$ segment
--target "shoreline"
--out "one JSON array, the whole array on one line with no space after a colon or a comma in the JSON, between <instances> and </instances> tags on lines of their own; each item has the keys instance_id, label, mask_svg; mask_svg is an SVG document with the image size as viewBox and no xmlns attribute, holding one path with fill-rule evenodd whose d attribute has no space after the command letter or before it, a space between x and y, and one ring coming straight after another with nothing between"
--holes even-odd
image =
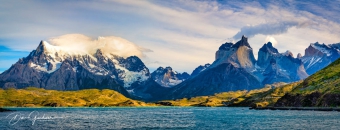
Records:
<instances>
[{"instance_id":1,"label":"shoreline","mask_svg":"<svg viewBox=\"0 0 340 130\"><path fill-rule=\"evenodd\" d=\"M251 107L248 109L253 110L296 110L311 111L336 111L340 112L340 108L338 107Z\"/></svg>"},{"instance_id":2,"label":"shoreline","mask_svg":"<svg viewBox=\"0 0 340 130\"><path fill-rule=\"evenodd\" d=\"M1 108L0 106L0 112L5 112L14 111L12 110L4 108Z\"/></svg>"}]
</instances>

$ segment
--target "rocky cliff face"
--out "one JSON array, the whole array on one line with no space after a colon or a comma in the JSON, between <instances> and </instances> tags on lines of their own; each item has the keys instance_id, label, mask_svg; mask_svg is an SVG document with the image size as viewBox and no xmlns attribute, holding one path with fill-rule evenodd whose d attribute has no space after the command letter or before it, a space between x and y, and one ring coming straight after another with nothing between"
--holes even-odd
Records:
<instances>
[{"instance_id":1,"label":"rocky cliff face","mask_svg":"<svg viewBox=\"0 0 340 130\"><path fill-rule=\"evenodd\" d=\"M253 54L252 48L250 46L248 42L248 39L244 36L242 36L242 39L235 44L230 43L226 43L222 45L216 53L215 60L213 64L212 63L212 67L215 67L219 65L224 63L228 63L232 64L237 67L244 68L248 70L251 70L255 68L255 64L256 62L255 58Z\"/></svg>"},{"instance_id":2,"label":"rocky cliff face","mask_svg":"<svg viewBox=\"0 0 340 130\"><path fill-rule=\"evenodd\" d=\"M294 58L292 53L289 51L284 52L286 53L279 53L277 49L273 47L271 43L269 41L268 43L263 45L260 49L258 53L258 58L257 65L260 67L256 70L261 72L260 77L258 73L259 72L257 72L258 78L263 76L263 80L262 83L265 84L271 84L277 82L291 82L307 78L308 76L304 68L303 62L298 58Z\"/></svg>"},{"instance_id":3,"label":"rocky cliff face","mask_svg":"<svg viewBox=\"0 0 340 130\"><path fill-rule=\"evenodd\" d=\"M286 74L281 71L280 70L279 66L277 64L275 59L273 58L272 58L269 65L268 66L265 70L263 74L265 78L264 79L262 82L264 84L274 83L279 82L291 82L291 80L289 76L289 75Z\"/></svg>"},{"instance_id":4,"label":"rocky cliff face","mask_svg":"<svg viewBox=\"0 0 340 130\"><path fill-rule=\"evenodd\" d=\"M188 78L191 76L187 73L186 72L180 73L177 72L172 70L172 68L170 67L162 68L164 67L159 67L158 69L154 71L151 75L152 79L156 81L159 84L164 87L172 87L182 82Z\"/></svg>"},{"instance_id":5,"label":"rocky cliff face","mask_svg":"<svg viewBox=\"0 0 340 130\"><path fill-rule=\"evenodd\" d=\"M236 90L248 90L261 87L262 85L258 78L253 75L251 71L255 69L255 65L256 61L253 55L252 50L248 42L246 37L243 36L242 39L235 44L230 43L226 43L220 46L219 50L216 53L216 59L213 64L206 68L202 66L201 68L204 68L204 71L201 71L198 75L192 76L190 78L176 86L170 89L170 94L166 97L169 99L174 99L186 97L200 96L207 95L211 95L216 93L229 91Z\"/></svg>"},{"instance_id":6,"label":"rocky cliff face","mask_svg":"<svg viewBox=\"0 0 340 130\"><path fill-rule=\"evenodd\" d=\"M221 45L216 53L215 61L207 68L202 66L198 68L204 68L204 71L197 74L193 74L190 78L171 89L172 91L168 97L172 99L179 98L196 96L209 95L220 92L240 90L249 90L261 87L267 84L272 84L278 82L292 82L305 79L308 75L305 70L301 59L294 58L292 53L288 51L284 53L279 53L277 49L273 47L271 42L264 44L261 50L260 48L258 61L255 60L251 47L247 40L247 38L243 36L236 44L230 43L226 43Z\"/></svg>"},{"instance_id":7,"label":"rocky cliff face","mask_svg":"<svg viewBox=\"0 0 340 130\"><path fill-rule=\"evenodd\" d=\"M135 89L139 88L144 84L152 84L151 76L148 69L138 57L132 56L125 58L110 54L103 54L101 50L98 50L93 54L70 52L65 51L44 41L42 41L39 45L36 50L32 51L28 56L20 60L0 75L0 86L6 88L10 87L19 88L23 88L31 86L41 88L57 90L76 90L92 88L105 89L112 89L130 97L138 97L147 99L152 98L152 96L140 91L136 93ZM146 98L142 96L148 95Z\"/></svg>"},{"instance_id":8,"label":"rocky cliff face","mask_svg":"<svg viewBox=\"0 0 340 130\"><path fill-rule=\"evenodd\" d=\"M269 43L263 45L260 49L258 53L258 59L257 64L258 66L263 68L267 67L270 63L270 61L279 55L279 53L277 49L273 47L271 42L267 42Z\"/></svg>"},{"instance_id":9,"label":"rocky cliff face","mask_svg":"<svg viewBox=\"0 0 340 130\"><path fill-rule=\"evenodd\" d=\"M340 52L338 48L338 44L333 44L327 45L316 42L317 43L311 43L309 47L305 49L305 55L301 58L304 64L304 66L308 74L313 74L319 70L320 70L328 65L340 57Z\"/></svg>"}]
</instances>

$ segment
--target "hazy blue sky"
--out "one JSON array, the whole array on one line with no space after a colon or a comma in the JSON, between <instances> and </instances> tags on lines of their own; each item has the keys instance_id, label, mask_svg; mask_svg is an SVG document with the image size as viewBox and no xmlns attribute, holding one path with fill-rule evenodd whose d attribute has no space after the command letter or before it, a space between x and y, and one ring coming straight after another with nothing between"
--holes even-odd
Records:
<instances>
[{"instance_id":1,"label":"hazy blue sky","mask_svg":"<svg viewBox=\"0 0 340 130\"><path fill-rule=\"evenodd\" d=\"M340 42L340 0L314 1L296 1L292 0L284 1L273 0L255 1L246 0L242 1L215 1L165 0L132 0L74 1L68 2L64 1L12 0L5 0L0 3L0 72L6 70L20 58L28 55L30 51L36 48L41 40L45 40L67 34L82 34L95 39L99 36L114 36L124 38L140 47L152 50L152 52L143 52L146 56L141 59L152 70L160 66L171 66L174 70L191 72L196 66L213 62L215 53L220 45L228 41L238 41L243 34L247 36L256 56L259 48L269 39L273 41L280 52L292 51L295 57L298 52L304 54L304 50L309 44L317 41L328 44Z\"/></svg>"}]
</instances>

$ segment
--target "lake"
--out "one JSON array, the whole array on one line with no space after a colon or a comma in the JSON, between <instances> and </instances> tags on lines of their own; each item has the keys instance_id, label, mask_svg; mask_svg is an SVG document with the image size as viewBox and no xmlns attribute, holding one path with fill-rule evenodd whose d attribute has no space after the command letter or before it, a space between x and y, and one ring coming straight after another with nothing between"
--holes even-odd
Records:
<instances>
[{"instance_id":1,"label":"lake","mask_svg":"<svg viewBox=\"0 0 340 130\"><path fill-rule=\"evenodd\" d=\"M340 113L335 111L328 112L318 111L304 111L254 110L250 110L247 108L240 108L220 107L216 108L202 107L118 107L114 108L11 108L15 112L0 112L0 130L11 129L95 129L196 129L280 129L340 129Z\"/></svg>"}]
</instances>

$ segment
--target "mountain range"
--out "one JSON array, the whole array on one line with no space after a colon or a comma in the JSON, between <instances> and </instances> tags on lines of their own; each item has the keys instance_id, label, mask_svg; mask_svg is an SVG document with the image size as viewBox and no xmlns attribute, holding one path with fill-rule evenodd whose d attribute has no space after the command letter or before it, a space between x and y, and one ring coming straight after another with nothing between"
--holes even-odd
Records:
<instances>
[{"instance_id":1,"label":"mountain range","mask_svg":"<svg viewBox=\"0 0 340 130\"><path fill-rule=\"evenodd\" d=\"M249 90L262 87L266 84L271 84L277 82L292 82L304 79L310 75L330 64L335 60L340 57L340 43L325 45L326 44L312 43L305 51L304 57L300 54L296 57L289 51L281 53L269 42L263 45L259 50L257 61L254 56L253 51L246 36L242 36L241 40L235 43L226 43L221 45L218 49L215 55L215 61L211 64L199 65L190 75L186 72L180 73L174 70L170 67L160 67L151 73L138 56L123 57L108 53L104 53L99 49L94 53L88 53L70 52L59 47L50 44L45 41L41 41L37 49L32 51L28 56L20 59L7 70L0 74L0 85L3 88L16 88L20 89L32 86L40 88L56 90L77 90L94 88L115 90L130 98L148 101L153 101L167 99L189 98L196 96L212 95L221 92L240 90Z\"/></svg>"}]
</instances>

